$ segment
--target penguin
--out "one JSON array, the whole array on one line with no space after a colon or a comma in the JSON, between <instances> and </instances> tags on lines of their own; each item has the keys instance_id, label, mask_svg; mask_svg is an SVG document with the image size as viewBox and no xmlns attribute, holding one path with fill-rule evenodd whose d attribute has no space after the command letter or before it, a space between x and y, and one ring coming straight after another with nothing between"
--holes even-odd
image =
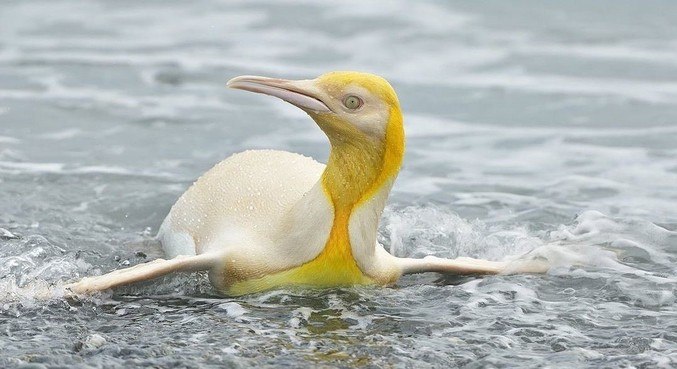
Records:
<instances>
[{"instance_id":1,"label":"penguin","mask_svg":"<svg viewBox=\"0 0 677 369\"><path fill-rule=\"evenodd\" d=\"M215 290L224 295L235 296L294 286L312 288L360 285L392 285L404 274L431 272L459 275L527 272L534 273L546 271L541 263L524 263L516 267L512 263L463 257L448 259L429 256L421 259L396 257L387 252L376 240L379 222L391 189L400 169L405 149L403 118L397 95L389 83L380 76L361 72L336 71L308 80L292 80L253 76L236 77L227 82L228 87L277 97L305 111L326 135L330 145L330 154L326 165L299 154L274 150L251 150L235 154L219 163L199 178L175 203L159 229L157 236L167 257L99 276L89 277L65 286L68 290L79 294L95 292L159 277L170 273L206 270Z\"/></svg>"}]
</instances>

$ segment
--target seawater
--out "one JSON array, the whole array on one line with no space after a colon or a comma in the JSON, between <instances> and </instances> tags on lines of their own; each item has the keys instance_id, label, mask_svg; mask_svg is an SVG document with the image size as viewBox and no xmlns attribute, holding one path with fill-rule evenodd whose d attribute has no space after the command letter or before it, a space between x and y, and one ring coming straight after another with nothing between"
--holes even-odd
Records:
<instances>
[{"instance_id":1,"label":"seawater","mask_svg":"<svg viewBox=\"0 0 677 369\"><path fill-rule=\"evenodd\" d=\"M675 304L677 237L677 4L668 1L532 2L283 1L105 2L8 0L0 8L0 367L73 368L175 367L179 368L266 367L669 368L677 366L677 311ZM393 288L362 287L324 290L282 290L235 298L218 298L202 274L173 276L81 300L65 299L60 287L65 281L139 263L155 256L141 244L151 239L172 204L196 177L232 153L257 147L295 151L326 161L329 144L305 114L274 99L224 89L225 80L243 73L309 79L329 70L371 71L387 77L397 90L406 116L407 154L380 227L379 240L396 256L470 256L499 260L525 255L549 260L553 267L546 275L472 277L406 276Z\"/></svg>"}]
</instances>

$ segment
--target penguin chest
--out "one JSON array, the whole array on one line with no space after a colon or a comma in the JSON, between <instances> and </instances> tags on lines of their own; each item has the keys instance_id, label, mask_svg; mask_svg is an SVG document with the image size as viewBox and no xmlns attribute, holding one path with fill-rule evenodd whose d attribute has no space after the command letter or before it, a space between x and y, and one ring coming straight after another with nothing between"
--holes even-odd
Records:
<instances>
[{"instance_id":1,"label":"penguin chest","mask_svg":"<svg viewBox=\"0 0 677 369\"><path fill-rule=\"evenodd\" d=\"M301 265L282 271L264 276L260 278L243 280L231 283L225 288L228 295L239 295L257 292L278 287L294 286L328 287L372 284L376 283L371 278L363 273L353 257L347 225L347 219L343 222L336 218L324 248L315 258Z\"/></svg>"}]
</instances>

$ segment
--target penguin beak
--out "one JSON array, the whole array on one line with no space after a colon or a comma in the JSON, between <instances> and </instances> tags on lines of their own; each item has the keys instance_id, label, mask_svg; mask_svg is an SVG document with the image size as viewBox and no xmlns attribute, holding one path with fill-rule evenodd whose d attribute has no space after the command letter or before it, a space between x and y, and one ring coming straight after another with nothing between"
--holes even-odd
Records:
<instances>
[{"instance_id":1,"label":"penguin beak","mask_svg":"<svg viewBox=\"0 0 677 369\"><path fill-rule=\"evenodd\" d=\"M228 81L226 86L230 88L239 89L268 95L276 97L288 102L306 111L318 113L324 113L331 112L331 109L319 98L320 92L312 80L289 80L255 76L239 76Z\"/></svg>"}]
</instances>

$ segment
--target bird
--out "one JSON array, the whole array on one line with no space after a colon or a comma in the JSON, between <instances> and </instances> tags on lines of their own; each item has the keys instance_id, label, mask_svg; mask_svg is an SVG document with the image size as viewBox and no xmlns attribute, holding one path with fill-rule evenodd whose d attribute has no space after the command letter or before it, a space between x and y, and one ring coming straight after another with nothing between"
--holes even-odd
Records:
<instances>
[{"instance_id":1,"label":"bird","mask_svg":"<svg viewBox=\"0 0 677 369\"><path fill-rule=\"evenodd\" d=\"M401 167L405 150L404 119L396 92L387 80L374 74L350 71L334 71L313 79L295 80L255 76L240 76L227 81L227 87L268 95L290 103L307 113L328 138L330 149L326 165L299 154L275 150L250 150L235 154L220 162L194 182L176 202L160 226L157 236L167 257L97 276L87 277L65 287L76 294L90 293L148 280L176 272L208 271L209 280L217 293L228 296L236 296L289 287L322 288L362 285L392 286L402 275L427 272L461 275L473 275L544 271L545 267L538 263L523 263L516 266L508 262L463 257L448 259L431 256L420 258L395 257L377 241L379 223L391 189Z\"/></svg>"}]
</instances>

